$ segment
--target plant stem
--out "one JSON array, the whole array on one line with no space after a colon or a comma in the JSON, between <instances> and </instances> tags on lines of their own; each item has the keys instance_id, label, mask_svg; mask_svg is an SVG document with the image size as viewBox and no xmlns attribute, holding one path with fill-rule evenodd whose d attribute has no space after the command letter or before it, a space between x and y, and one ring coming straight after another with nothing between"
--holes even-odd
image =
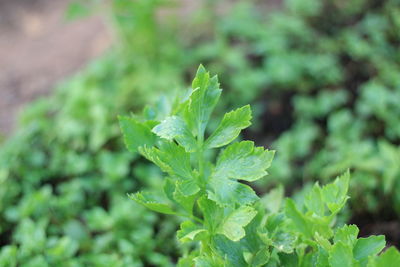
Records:
<instances>
[{"instance_id":1,"label":"plant stem","mask_svg":"<svg viewBox=\"0 0 400 267\"><path fill-rule=\"evenodd\" d=\"M202 188L205 184L204 169L204 151L203 147L204 139L204 133L199 130L198 136L197 139L197 155L198 165L199 175L199 179L201 182Z\"/></svg>"}]
</instances>

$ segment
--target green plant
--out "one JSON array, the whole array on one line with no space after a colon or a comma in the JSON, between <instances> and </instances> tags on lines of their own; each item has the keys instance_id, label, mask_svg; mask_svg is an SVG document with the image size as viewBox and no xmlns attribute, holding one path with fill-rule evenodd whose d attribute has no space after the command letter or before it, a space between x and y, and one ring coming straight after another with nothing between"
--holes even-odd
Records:
<instances>
[{"instance_id":1,"label":"green plant","mask_svg":"<svg viewBox=\"0 0 400 267\"><path fill-rule=\"evenodd\" d=\"M354 214L369 211L379 213L375 220L393 219L400 204L398 106L398 74L399 6L396 0L380 1L367 0L333 1L287 0L279 13L255 0L242 0L224 10L223 16L210 9L215 3L197 10L204 16L201 20L192 19L195 15L184 17L185 23L169 23L165 14L158 15L168 1L127 0L89 1L107 18L115 40L112 49L76 76L61 85L52 97L32 103L22 117L20 129L1 146L0 154L0 266L148 266L171 266L179 253L194 246L191 242L185 247L164 245L164 240L171 240L177 224L176 217L155 214L125 201L123 193L144 189L159 191L162 177L158 169L125 150L119 138L119 129L115 116L140 111L147 103L154 103L161 91L171 94L171 89L183 88L198 62L206 62L210 69L219 73L227 93L212 116L217 117L229 108L252 102L254 126L244 132L245 136L272 147L278 151L267 179L258 179L256 192L266 192L271 185L283 182L288 185L288 193L301 188L304 184L320 180L325 182L351 168L352 172L350 187L352 207L347 211ZM146 118L160 120L171 111L165 99L156 103L157 109L146 108ZM308 217L301 195L296 200L298 209ZM218 127L218 122L211 117L206 134ZM395 249L391 249L381 257L388 260L396 254ZM276 213L286 219L285 207L265 214ZM214 149L205 153L209 163L215 153ZM219 1L224 5L232 5L232 1ZM78 10L79 15L85 15L88 11ZM175 22L182 21L176 15ZM338 226L343 218L339 216ZM38 242L32 243L34 236Z\"/></svg>"},{"instance_id":2,"label":"green plant","mask_svg":"<svg viewBox=\"0 0 400 267\"><path fill-rule=\"evenodd\" d=\"M2 144L0 150L0 257L0 266L156 266L171 266L179 247L175 244L163 247L163 240L174 233L177 222L152 213L139 206L133 208L124 201L124 193L143 188L157 188L161 172L126 151L119 139L119 126L115 119L118 114L140 110L148 103L155 103L161 92L173 92L171 85L182 87L179 59L181 51L177 39L170 34L173 25L156 18L156 13L164 4L157 1L135 1L117 0L113 1L92 1L95 8L110 7L102 13L110 21L117 38L112 49L99 59L93 61L79 73L61 84L50 97L33 102L22 115L19 129ZM167 106L166 101L158 101L158 106ZM155 45L160 37L164 46Z\"/></svg>"},{"instance_id":3,"label":"green plant","mask_svg":"<svg viewBox=\"0 0 400 267\"><path fill-rule=\"evenodd\" d=\"M338 2L322 1L312 14L296 11L296 6L307 6L306 1L289 1L288 10L281 17L293 16L304 25L304 32L309 32L309 38L300 38L291 33L287 35L286 42L297 40L296 47L291 50L304 56L313 54L314 58L327 57L325 61L313 60L316 70L324 71L323 61L329 73L333 71L337 73L336 78L329 80L319 79L321 73L311 74L305 69L295 83L304 85L301 91L294 96L292 100L294 122L290 129L277 140L275 147L280 149L285 156L277 159L288 169L287 173L279 173L276 177L297 177L297 179L321 178L327 180L348 168L353 169L354 200L366 202L366 208L353 204L353 211L357 213L369 211L375 213L380 213L386 209L399 211L400 204L398 196L400 191L399 177L400 171L393 163L399 156L398 114L400 110L393 100L399 97L398 80L392 75L399 70L396 51L397 41L400 37L397 30L399 26L394 14L400 7L397 1L382 1L375 5L373 1L355 1L350 5L341 6ZM300 172L295 163L305 159L309 164ZM319 40L313 45L315 52L306 48L308 40ZM310 68L313 63L303 64L304 68ZM291 140L300 139L305 141L295 143ZM289 89L291 85L284 84L283 87ZM304 173L302 178L295 173ZM335 14L335 18L325 14ZM307 133L300 129L309 129Z\"/></svg>"},{"instance_id":4,"label":"green plant","mask_svg":"<svg viewBox=\"0 0 400 267\"><path fill-rule=\"evenodd\" d=\"M336 215L344 206L348 198L349 171L339 177L332 183L322 187L316 184L297 203L289 197L283 205L283 188L276 189L260 199L250 186L240 181L253 182L265 176L275 153L256 146L250 141L233 142L239 135L242 130L250 125L251 111L248 105L225 114L219 125L209 136L205 136L207 126L210 116L219 100L221 90L216 76L212 76L200 65L192 84L192 90L189 95L181 101L177 101L168 116L154 110L150 113L146 112L144 117L120 117L119 119L126 146L132 152L137 152L155 164L167 175L163 191L144 191L129 195L131 199L154 211L184 218L177 235L181 243L194 243L179 260L178 266L330 266L334 267L353 266L383 266L400 263L400 253L393 248L379 256L377 256L385 246L385 236L372 236L365 238L358 238L358 228L354 225L335 226ZM220 151L213 162L217 148L227 147Z\"/></svg>"},{"instance_id":5,"label":"green plant","mask_svg":"<svg viewBox=\"0 0 400 267\"><path fill-rule=\"evenodd\" d=\"M115 122L116 115L129 109L143 108L143 103L121 101L127 95L133 94L139 97L140 93L135 88L120 83L119 75L129 76L113 64L114 57L110 55L95 62L79 75L64 83L50 99L41 100L31 105L22 118L23 127L1 147L0 180L0 266L33 266L144 266L148 265L165 266L173 266L171 257L179 248L173 245L162 247L163 241L167 236L171 237L176 228L177 222L166 220L138 206L133 208L124 201L124 193L144 187L156 187L162 177L158 171L124 150L123 143L118 140L119 126ZM130 77L134 80L140 79L140 75L134 72ZM152 99L149 90L146 99Z\"/></svg>"},{"instance_id":6,"label":"green plant","mask_svg":"<svg viewBox=\"0 0 400 267\"><path fill-rule=\"evenodd\" d=\"M400 71L398 47L400 36L398 15L400 6L397 0L379 1L370 0L332 1L284 0L280 10L272 10L262 5L261 1L237 1L223 16L210 16L202 38L196 38L192 44L194 62L206 62L210 70L220 73L226 90L230 92L222 101L222 108L251 102L257 119L255 127L246 132L248 136L253 136L261 143L269 144L278 151L275 162L270 171L269 184L285 183L298 185L318 180L326 182L349 168L353 172L351 185L353 193L351 208L353 215L371 213L385 220L397 220L400 204L400 170L395 163L399 156L399 106L396 101L399 97L399 80L396 74ZM362 201L367 205L356 205ZM264 188L265 184L258 187Z\"/></svg>"}]
</instances>

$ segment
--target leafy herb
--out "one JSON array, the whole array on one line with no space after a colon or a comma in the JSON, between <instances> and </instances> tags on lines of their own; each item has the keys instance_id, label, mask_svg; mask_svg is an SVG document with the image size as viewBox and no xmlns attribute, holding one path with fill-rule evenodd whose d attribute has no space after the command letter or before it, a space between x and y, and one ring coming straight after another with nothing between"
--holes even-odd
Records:
<instances>
[{"instance_id":1,"label":"leafy herb","mask_svg":"<svg viewBox=\"0 0 400 267\"><path fill-rule=\"evenodd\" d=\"M261 200L250 186L240 181L253 182L265 176L274 156L274 151L255 146L252 141L241 141L233 142L244 128L250 125L251 114L250 107L246 106L225 114L219 126L208 137L205 135L210 116L220 96L220 91L217 76L212 77L201 65L193 82L193 88L189 98L179 103L173 114L158 122L131 118L120 117L120 122L126 145L132 151L137 151L155 164L168 175L165 180L164 191L142 192L129 195L131 199L157 212L177 215L184 219L176 235L181 243L196 243L197 245L179 260L179 266L327 266L335 267L350 266L367 266L385 261L386 257L394 257L395 262L400 260L395 251L388 255L377 256L385 246L385 236L372 236L365 238L358 238L358 228L354 225L345 225L339 228L335 226L336 216L346 204L350 177L349 170L332 183L324 186L316 184L304 195L301 206L289 197L282 206L283 190L275 190ZM214 161L209 152L225 145ZM269 201L275 197L278 207L271 207ZM153 124L153 128L143 126Z\"/></svg>"}]
</instances>

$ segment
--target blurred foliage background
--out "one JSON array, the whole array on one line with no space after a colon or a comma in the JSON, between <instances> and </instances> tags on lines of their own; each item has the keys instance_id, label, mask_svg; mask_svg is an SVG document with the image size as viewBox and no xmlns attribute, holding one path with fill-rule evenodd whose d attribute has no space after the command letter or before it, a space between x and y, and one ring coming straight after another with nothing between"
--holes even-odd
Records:
<instances>
[{"instance_id":1,"label":"blurred foliage background","mask_svg":"<svg viewBox=\"0 0 400 267\"><path fill-rule=\"evenodd\" d=\"M327 182L350 167L352 173L351 204L343 218L359 225L362 234L386 234L390 245L400 246L400 48L400 0L298 0L272 1L241 0L197 1L190 10L182 11L182 2L163 0L90 0L72 3L66 11L66 18L75 20L95 14L103 18L112 35L113 45L101 56L91 62L77 74L61 83L50 96L29 104L21 116L20 125L0 146L0 266L174 266L177 255L186 249L165 240L175 240L174 232L179 222L150 212L127 199L126 194L144 187L160 187L162 176L158 170L124 148L116 116L138 111L149 104L157 105L159 109L168 109L176 95L185 91L199 63L203 64L213 73L218 74L224 91L220 113L250 102L256 114L253 126L245 135L260 144L278 150L269 175L256 188L261 195L276 184L284 184L288 195L307 189L315 181Z\"/></svg>"}]
</instances>

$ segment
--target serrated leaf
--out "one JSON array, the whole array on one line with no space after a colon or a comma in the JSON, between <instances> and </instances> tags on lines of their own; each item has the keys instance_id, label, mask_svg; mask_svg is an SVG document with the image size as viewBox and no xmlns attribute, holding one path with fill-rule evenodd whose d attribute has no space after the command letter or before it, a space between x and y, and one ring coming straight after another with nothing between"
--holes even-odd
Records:
<instances>
[{"instance_id":1,"label":"serrated leaf","mask_svg":"<svg viewBox=\"0 0 400 267\"><path fill-rule=\"evenodd\" d=\"M377 258L373 267L396 267L400 266L400 253L395 247L391 247L388 249L378 257Z\"/></svg>"},{"instance_id":2,"label":"serrated leaf","mask_svg":"<svg viewBox=\"0 0 400 267\"><path fill-rule=\"evenodd\" d=\"M220 90L217 76L210 78L210 75L201 64L197 71L196 76L193 81L192 85L193 91L189 99L189 104L187 113L188 115L188 123L192 126L192 130L196 135L203 134L211 114L215 106L219 99L222 90Z\"/></svg>"},{"instance_id":3,"label":"serrated leaf","mask_svg":"<svg viewBox=\"0 0 400 267\"><path fill-rule=\"evenodd\" d=\"M139 193L132 194L128 194L129 198L130 198L140 204L154 211L166 214L175 214L174 210L172 208L169 204L165 203L165 200L161 198L158 194L153 194L149 192L137 192Z\"/></svg>"},{"instance_id":4,"label":"serrated leaf","mask_svg":"<svg viewBox=\"0 0 400 267\"><path fill-rule=\"evenodd\" d=\"M319 216L324 216L325 210L324 201L323 203L321 189L319 185L315 184L310 192L307 193L304 199L304 203L308 210L313 212L314 213Z\"/></svg>"},{"instance_id":5,"label":"serrated leaf","mask_svg":"<svg viewBox=\"0 0 400 267\"><path fill-rule=\"evenodd\" d=\"M286 202L285 209L285 213L287 217L291 219L296 228L307 237L310 238L313 236L312 229L308 222L306 217L298 210L293 200L291 199L287 199Z\"/></svg>"},{"instance_id":6,"label":"serrated leaf","mask_svg":"<svg viewBox=\"0 0 400 267\"><path fill-rule=\"evenodd\" d=\"M159 124L155 126L152 130L153 132L162 138L166 139L171 141L171 140L175 139L180 145L184 147L187 152L191 152L195 151L197 144L195 139L191 132L187 126L184 120L179 117L175 116L168 117Z\"/></svg>"},{"instance_id":7,"label":"serrated leaf","mask_svg":"<svg viewBox=\"0 0 400 267\"><path fill-rule=\"evenodd\" d=\"M210 190L207 190L209 199L213 200L221 206L226 206L238 204L246 205L254 202L259 199L258 197L252 188L244 184L229 179L212 176L209 181L208 185Z\"/></svg>"},{"instance_id":8,"label":"serrated leaf","mask_svg":"<svg viewBox=\"0 0 400 267\"><path fill-rule=\"evenodd\" d=\"M295 247L295 243L297 239L298 238L294 235L288 232L279 232L275 234L274 235L272 241L273 241L273 245L279 252L283 252L289 254L293 252Z\"/></svg>"},{"instance_id":9,"label":"serrated leaf","mask_svg":"<svg viewBox=\"0 0 400 267\"><path fill-rule=\"evenodd\" d=\"M278 187L273 189L262 197L261 201L266 208L272 213L276 213L281 210L280 209L284 198L284 192L283 187L284 186L280 185Z\"/></svg>"},{"instance_id":10,"label":"serrated leaf","mask_svg":"<svg viewBox=\"0 0 400 267\"><path fill-rule=\"evenodd\" d=\"M206 140L205 145L206 148L215 148L223 146L228 144L234 140L240 134L241 130L246 128L251 125L250 121L252 117L251 113L251 109L249 105L247 105L225 114L221 122L217 128L210 137Z\"/></svg>"},{"instance_id":11,"label":"serrated leaf","mask_svg":"<svg viewBox=\"0 0 400 267\"><path fill-rule=\"evenodd\" d=\"M167 173L172 177L176 177L177 176L182 179L192 179L192 171L190 163L190 155L181 147L177 145L173 142L169 142L165 141L167 142L163 142L159 149L155 147L150 148L145 146L143 147L139 147L139 152L145 157L160 167L161 170Z\"/></svg>"},{"instance_id":12,"label":"serrated leaf","mask_svg":"<svg viewBox=\"0 0 400 267\"><path fill-rule=\"evenodd\" d=\"M316 261L316 267L324 267L329 266L329 255L327 251L321 247L318 247L318 251Z\"/></svg>"},{"instance_id":13,"label":"serrated leaf","mask_svg":"<svg viewBox=\"0 0 400 267\"><path fill-rule=\"evenodd\" d=\"M185 195L181 190L181 188L177 181L176 185L175 190L173 194L173 197L176 202L189 214L192 214L193 210L194 203L197 198L197 195L194 194L190 195Z\"/></svg>"},{"instance_id":14,"label":"serrated leaf","mask_svg":"<svg viewBox=\"0 0 400 267\"><path fill-rule=\"evenodd\" d=\"M317 232L314 234L314 238L317 243L323 248L328 251L329 251L332 245L329 240L329 239L324 236L325 235L320 235L319 232ZM330 236L329 233L328 236Z\"/></svg>"},{"instance_id":15,"label":"serrated leaf","mask_svg":"<svg viewBox=\"0 0 400 267\"><path fill-rule=\"evenodd\" d=\"M200 187L197 184L195 179L191 179L187 180L177 181L177 187L184 196L191 196L195 194L200 191Z\"/></svg>"},{"instance_id":16,"label":"serrated leaf","mask_svg":"<svg viewBox=\"0 0 400 267\"><path fill-rule=\"evenodd\" d=\"M339 242L334 245L333 245L331 250L329 252L329 262L331 267L353 267L353 257L352 248L349 246L341 242Z\"/></svg>"},{"instance_id":17,"label":"serrated leaf","mask_svg":"<svg viewBox=\"0 0 400 267\"><path fill-rule=\"evenodd\" d=\"M270 258L270 253L268 248L266 247L264 248L263 248L259 251L252 257L251 264L250 266L253 267L259 267L263 266L268 263L268 262Z\"/></svg>"},{"instance_id":18,"label":"serrated leaf","mask_svg":"<svg viewBox=\"0 0 400 267\"><path fill-rule=\"evenodd\" d=\"M213 234L214 234L218 226L223 218L223 209L218 206L215 202L203 196L198 201L198 205L204 216L205 227Z\"/></svg>"},{"instance_id":19,"label":"serrated leaf","mask_svg":"<svg viewBox=\"0 0 400 267\"><path fill-rule=\"evenodd\" d=\"M156 135L151 132L151 128L149 127L149 123L143 123L138 121L133 118L121 116L119 118L120 127L122 131L124 137L124 141L127 148L130 152L136 152L139 146L153 146L157 139Z\"/></svg>"},{"instance_id":20,"label":"serrated leaf","mask_svg":"<svg viewBox=\"0 0 400 267\"><path fill-rule=\"evenodd\" d=\"M187 242L191 241L196 240L196 238L199 234L207 232L207 230L198 225L197 225L190 221L185 221L180 225L180 229L177 233L177 236L180 242Z\"/></svg>"},{"instance_id":21,"label":"serrated leaf","mask_svg":"<svg viewBox=\"0 0 400 267\"><path fill-rule=\"evenodd\" d=\"M274 155L274 151L265 150L263 147L255 147L253 142L249 141L241 141L243 142L235 143L229 146L219 155L216 166L215 171L213 176L251 181L257 180L268 174L266 169L270 167Z\"/></svg>"},{"instance_id":22,"label":"serrated leaf","mask_svg":"<svg viewBox=\"0 0 400 267\"><path fill-rule=\"evenodd\" d=\"M225 267L227 266L223 259L217 258L216 257L212 258L208 256L199 256L194 259L195 263L195 265L193 266L200 267ZM184 266L187 267L191 267L194 265L189 265L191 266Z\"/></svg>"},{"instance_id":23,"label":"serrated leaf","mask_svg":"<svg viewBox=\"0 0 400 267\"><path fill-rule=\"evenodd\" d=\"M303 266L303 265L299 263L299 256L295 254L284 254L284 253L279 255L279 265L274 265L276 266L289 267L294 267ZM309 266L311 265L307 265L307 260L304 256L303 258L304 266Z\"/></svg>"},{"instance_id":24,"label":"serrated leaf","mask_svg":"<svg viewBox=\"0 0 400 267\"><path fill-rule=\"evenodd\" d=\"M334 183L329 184L323 187L322 190L322 197L324 202L325 202L329 209L332 213L336 213L341 209L342 209L346 202L348 198L347 193L349 185L350 174L348 170L347 172L335 179Z\"/></svg>"},{"instance_id":25,"label":"serrated leaf","mask_svg":"<svg viewBox=\"0 0 400 267\"><path fill-rule=\"evenodd\" d=\"M173 181L172 179L168 178L167 178L164 185L164 191L169 200L177 204L185 210L188 214L192 214L193 206L195 201L197 197L197 195L193 194L185 194L182 190L181 184L180 181ZM186 180L189 181L191 180Z\"/></svg>"},{"instance_id":26,"label":"serrated leaf","mask_svg":"<svg viewBox=\"0 0 400 267\"><path fill-rule=\"evenodd\" d=\"M195 265L194 259L196 258L192 255L186 255L188 256L180 257L176 266L179 267L191 267L195 266L194 263Z\"/></svg>"},{"instance_id":27,"label":"serrated leaf","mask_svg":"<svg viewBox=\"0 0 400 267\"><path fill-rule=\"evenodd\" d=\"M215 235L212 240L212 244L216 249L221 258L225 259L226 263L226 266L244 267L248 267L248 266L243 256L243 247L242 247L240 242L236 242L232 241L223 235Z\"/></svg>"},{"instance_id":28,"label":"serrated leaf","mask_svg":"<svg viewBox=\"0 0 400 267\"><path fill-rule=\"evenodd\" d=\"M163 185L163 190L165 194L170 201L175 201L173 195L175 191L176 184L171 178L167 177L165 180L164 187Z\"/></svg>"},{"instance_id":29,"label":"serrated leaf","mask_svg":"<svg viewBox=\"0 0 400 267\"><path fill-rule=\"evenodd\" d=\"M316 216L311 216L307 213L305 215L314 234L314 238L315 238L317 234L322 238L326 239L330 239L333 235L333 231L331 225L333 217L331 216L326 216L322 217Z\"/></svg>"},{"instance_id":30,"label":"serrated leaf","mask_svg":"<svg viewBox=\"0 0 400 267\"><path fill-rule=\"evenodd\" d=\"M250 223L252 219L256 216L257 212L255 209L249 206L242 206L229 214L224 221L220 227L220 232L233 241L238 241L245 236L245 232L244 227Z\"/></svg>"},{"instance_id":31,"label":"serrated leaf","mask_svg":"<svg viewBox=\"0 0 400 267\"><path fill-rule=\"evenodd\" d=\"M265 170L270 164L273 155L267 153L271 151L264 150L263 148L254 148L254 142L245 141L239 143L233 144L226 148L220 155L217 161L217 165L208 182L207 187L208 197L218 203L219 205L224 206L239 204L244 205L249 204L259 199L253 189L246 185L230 179L230 178L251 181L255 180L266 174Z\"/></svg>"},{"instance_id":32,"label":"serrated leaf","mask_svg":"<svg viewBox=\"0 0 400 267\"><path fill-rule=\"evenodd\" d=\"M386 246L385 236L381 235L379 236L370 236L366 238L362 238L358 239L354 247L353 251L355 259L356 259L362 263L366 263L368 259L368 257L376 255Z\"/></svg>"},{"instance_id":33,"label":"serrated leaf","mask_svg":"<svg viewBox=\"0 0 400 267\"><path fill-rule=\"evenodd\" d=\"M357 238L359 231L358 227L355 225L344 225L344 226L338 229L335 234L334 238L334 242L336 243L340 241L352 247L353 247L356 242L357 242Z\"/></svg>"}]
</instances>

